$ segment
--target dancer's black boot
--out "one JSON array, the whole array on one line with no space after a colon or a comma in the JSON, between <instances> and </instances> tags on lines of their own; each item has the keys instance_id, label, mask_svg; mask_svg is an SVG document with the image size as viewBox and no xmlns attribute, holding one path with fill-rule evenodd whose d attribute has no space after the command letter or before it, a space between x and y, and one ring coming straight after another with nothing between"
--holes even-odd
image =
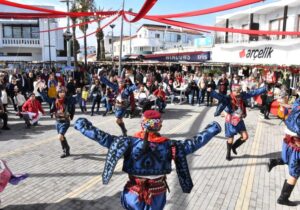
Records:
<instances>
[{"instance_id":1,"label":"dancer's black boot","mask_svg":"<svg viewBox=\"0 0 300 210\"><path fill-rule=\"evenodd\" d=\"M127 130L126 130L124 122L121 123L117 125L121 126L120 127L122 131L123 135L123 136L127 136Z\"/></svg>"},{"instance_id":2,"label":"dancer's black boot","mask_svg":"<svg viewBox=\"0 0 300 210\"><path fill-rule=\"evenodd\" d=\"M294 185L291 185L287 183L287 180L285 180L281 193L281 194L277 201L278 204L290 206L294 206L298 205L296 203L289 200L289 196L290 197L292 190L293 192Z\"/></svg>"},{"instance_id":3,"label":"dancer's black boot","mask_svg":"<svg viewBox=\"0 0 300 210\"><path fill-rule=\"evenodd\" d=\"M269 173L272 169L274 167L278 165L284 165L284 163L282 159L281 158L278 158L274 159L269 159L267 166L267 170Z\"/></svg>"},{"instance_id":4,"label":"dancer's black boot","mask_svg":"<svg viewBox=\"0 0 300 210\"><path fill-rule=\"evenodd\" d=\"M241 139L243 138L238 138L240 139L236 140L232 146L232 150L235 155L237 155L237 153L236 149L244 143L246 142Z\"/></svg>"},{"instance_id":5,"label":"dancer's black boot","mask_svg":"<svg viewBox=\"0 0 300 210\"><path fill-rule=\"evenodd\" d=\"M231 161L232 160L231 155L232 144L227 142L227 150L226 159L227 161Z\"/></svg>"},{"instance_id":6,"label":"dancer's black boot","mask_svg":"<svg viewBox=\"0 0 300 210\"><path fill-rule=\"evenodd\" d=\"M70 156L70 148L66 139L65 137L63 141L61 141L62 148L63 150L63 155L62 153L61 158L64 158Z\"/></svg>"}]
</instances>

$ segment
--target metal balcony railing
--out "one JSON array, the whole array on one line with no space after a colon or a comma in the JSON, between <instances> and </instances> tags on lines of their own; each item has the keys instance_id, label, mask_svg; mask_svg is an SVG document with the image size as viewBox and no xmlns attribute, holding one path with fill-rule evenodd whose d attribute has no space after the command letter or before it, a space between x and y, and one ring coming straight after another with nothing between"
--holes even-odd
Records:
<instances>
[{"instance_id":1,"label":"metal balcony railing","mask_svg":"<svg viewBox=\"0 0 300 210\"><path fill-rule=\"evenodd\" d=\"M40 45L40 40L38 39L34 39L18 38L3 38L2 41L2 45L5 46L14 46L31 47L39 47Z\"/></svg>"}]
</instances>

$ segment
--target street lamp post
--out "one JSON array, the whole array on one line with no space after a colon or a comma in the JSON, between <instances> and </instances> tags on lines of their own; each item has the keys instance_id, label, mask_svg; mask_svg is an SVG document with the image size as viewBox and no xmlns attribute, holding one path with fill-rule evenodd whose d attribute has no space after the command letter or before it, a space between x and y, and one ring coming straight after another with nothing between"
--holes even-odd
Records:
<instances>
[{"instance_id":1,"label":"street lamp post","mask_svg":"<svg viewBox=\"0 0 300 210\"><path fill-rule=\"evenodd\" d=\"M119 61L119 65L118 74L119 78L121 76L122 68L122 53L123 37L123 31L124 19L122 15L121 24L121 29L120 42L120 46ZM123 0L122 9L123 12L124 10L125 0Z\"/></svg>"},{"instance_id":2,"label":"street lamp post","mask_svg":"<svg viewBox=\"0 0 300 210\"><path fill-rule=\"evenodd\" d=\"M113 34L113 30L115 26L115 24L111 24L110 26L112 30L111 35L111 52L112 66L113 69L114 65L114 52L113 43L113 39L114 35Z\"/></svg>"},{"instance_id":3,"label":"street lamp post","mask_svg":"<svg viewBox=\"0 0 300 210\"><path fill-rule=\"evenodd\" d=\"M130 43L129 46L130 44L129 55L133 54L132 53L132 44L131 31L131 23L129 23L129 27L130 41L129 39ZM132 12L132 8L131 9L130 7L129 12Z\"/></svg>"},{"instance_id":4,"label":"street lamp post","mask_svg":"<svg viewBox=\"0 0 300 210\"><path fill-rule=\"evenodd\" d=\"M65 34L64 34L66 38L67 44L67 66L71 66L71 52L70 37L71 39L70 34L71 34L70 31L70 18L68 15L67 20L67 29ZM71 0L62 0L59 2L66 2L67 6L67 12L71 11L70 10L69 5L69 3L73 1Z\"/></svg>"},{"instance_id":5,"label":"street lamp post","mask_svg":"<svg viewBox=\"0 0 300 210\"><path fill-rule=\"evenodd\" d=\"M50 38L51 40L50 35L50 25L49 21L50 22L48 17L48 43L49 51L49 55L50 69L52 68L52 64L51 51L51 44L50 46L51 42Z\"/></svg>"}]
</instances>

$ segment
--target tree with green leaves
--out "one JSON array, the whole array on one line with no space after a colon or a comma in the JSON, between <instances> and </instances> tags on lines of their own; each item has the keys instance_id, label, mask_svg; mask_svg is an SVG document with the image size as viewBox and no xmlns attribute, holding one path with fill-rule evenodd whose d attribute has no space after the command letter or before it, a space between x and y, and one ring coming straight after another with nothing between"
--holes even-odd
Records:
<instances>
[{"instance_id":1,"label":"tree with green leaves","mask_svg":"<svg viewBox=\"0 0 300 210\"><path fill-rule=\"evenodd\" d=\"M94 1L92 0L76 0L77 4L78 4L79 12L87 12L92 11L92 8L94 4ZM86 36L88 28L88 24L84 24L79 27L82 32L84 35L84 58L85 68L87 68L87 38ZM90 20L90 17L84 16L85 17L81 17L80 20L81 23L86 22Z\"/></svg>"},{"instance_id":2,"label":"tree with green leaves","mask_svg":"<svg viewBox=\"0 0 300 210\"><path fill-rule=\"evenodd\" d=\"M74 61L74 68L76 71L77 67L77 53L76 46L75 44L77 40L76 39L76 27L72 27L72 49ZM78 12L78 10L76 6L76 1L75 1L72 6L70 11L73 12ZM71 19L72 21L72 25L75 25L77 23L77 19L76 17L72 17Z\"/></svg>"},{"instance_id":3,"label":"tree with green leaves","mask_svg":"<svg viewBox=\"0 0 300 210\"><path fill-rule=\"evenodd\" d=\"M104 34L102 29L101 28L101 21L98 21L98 32L96 33L97 43L97 61L104 60L105 60L105 53L104 38Z\"/></svg>"}]
</instances>

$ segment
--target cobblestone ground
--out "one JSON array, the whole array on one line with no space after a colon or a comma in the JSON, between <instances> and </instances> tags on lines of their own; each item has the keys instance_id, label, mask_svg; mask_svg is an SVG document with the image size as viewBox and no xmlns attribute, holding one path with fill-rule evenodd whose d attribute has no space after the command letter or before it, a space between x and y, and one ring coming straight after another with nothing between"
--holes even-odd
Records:
<instances>
[{"instance_id":1,"label":"cobblestone ground","mask_svg":"<svg viewBox=\"0 0 300 210\"><path fill-rule=\"evenodd\" d=\"M13 171L17 173L26 172L31 176L18 186L8 186L4 192L0 194L2 202L1 207L6 210L89 210L110 209L115 210L122 209L119 201L120 193L127 179L127 175L121 171L122 160L117 166L109 185L102 185L101 173L105 162L106 149L84 137L71 126L66 136L71 147L72 157L60 159L61 149L54 126L54 120L47 116L40 121L40 125L31 129L25 129L24 123L11 113L9 122L12 131L3 131L0 135L0 158L6 160ZM175 171L168 175L168 182L171 190L168 194L168 201L165 209L171 210L178 209L263 209L290 209L276 204L276 200L280 193L284 180L288 175L286 166L279 166L270 173L266 172L266 163L268 158L280 155L282 135L284 127L278 119L273 118L268 121L260 119L258 110L249 110L245 121L249 134L249 140L238 149L238 155L230 162L225 160L226 139L224 137L224 130L204 147L188 157L189 166L194 184L194 188L190 194L183 194L180 188ZM224 129L224 117L213 118L215 107L200 107L185 105L169 105L167 112L163 115L164 121L161 133L173 139L187 139L203 128L211 121L218 121ZM77 114L74 119L84 116L91 120L98 127L110 133L121 134L120 129L116 124L113 115L103 117L99 115L93 116ZM124 119L130 135L139 130L140 118ZM292 193L291 200L299 201L299 184Z\"/></svg>"}]
</instances>

